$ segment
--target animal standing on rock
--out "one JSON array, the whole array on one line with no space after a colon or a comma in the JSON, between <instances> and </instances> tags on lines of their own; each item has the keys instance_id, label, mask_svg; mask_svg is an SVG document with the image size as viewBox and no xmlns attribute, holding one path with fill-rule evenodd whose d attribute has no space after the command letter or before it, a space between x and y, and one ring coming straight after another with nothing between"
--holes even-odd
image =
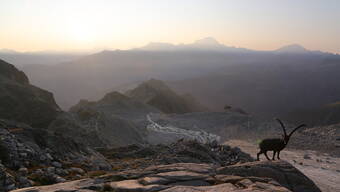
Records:
<instances>
[{"instance_id":1,"label":"animal standing on rock","mask_svg":"<svg viewBox=\"0 0 340 192\"><path fill-rule=\"evenodd\" d=\"M259 158L260 154L264 153L264 154L268 160L270 160L267 154L267 151L273 151L273 156L272 160L275 160L275 155L277 152L277 159L280 159L279 154L280 156L280 151L284 149L288 143L289 140L293 133L300 128L306 126L305 124L302 124L297 127L288 135L287 136L286 130L284 125L280 119L276 119L280 124L282 128L284 133L282 136L282 138L270 138L262 140L259 144L260 151L261 152L257 153L257 159L259 162Z\"/></svg>"}]
</instances>

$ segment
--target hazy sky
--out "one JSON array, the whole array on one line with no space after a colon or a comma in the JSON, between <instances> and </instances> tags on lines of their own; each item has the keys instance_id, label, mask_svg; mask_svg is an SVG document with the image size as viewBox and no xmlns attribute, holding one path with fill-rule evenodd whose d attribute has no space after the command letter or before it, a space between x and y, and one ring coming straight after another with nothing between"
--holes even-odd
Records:
<instances>
[{"instance_id":1,"label":"hazy sky","mask_svg":"<svg viewBox=\"0 0 340 192\"><path fill-rule=\"evenodd\" d=\"M12 49L22 51L59 50L58 51L72 50L127 49L141 46L149 42L191 43L195 40L209 36L214 37L221 42L227 45L263 50L275 49L281 46L293 43L297 43L313 50L317 49L325 51L340 53L340 0L0 0L0 48Z\"/></svg>"}]
</instances>

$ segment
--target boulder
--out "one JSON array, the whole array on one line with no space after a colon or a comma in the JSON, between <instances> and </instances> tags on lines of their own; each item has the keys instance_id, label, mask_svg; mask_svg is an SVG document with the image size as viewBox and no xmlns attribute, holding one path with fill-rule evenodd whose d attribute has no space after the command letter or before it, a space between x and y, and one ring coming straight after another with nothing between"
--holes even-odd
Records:
<instances>
[{"instance_id":1,"label":"boulder","mask_svg":"<svg viewBox=\"0 0 340 192\"><path fill-rule=\"evenodd\" d=\"M307 177L297 169L287 162L283 161L263 161L259 162L252 162L223 167L217 169L217 174L227 175L231 175L243 177L252 177L269 178L274 180L286 188L296 192L313 192L320 191L316 185Z\"/></svg>"}]
</instances>

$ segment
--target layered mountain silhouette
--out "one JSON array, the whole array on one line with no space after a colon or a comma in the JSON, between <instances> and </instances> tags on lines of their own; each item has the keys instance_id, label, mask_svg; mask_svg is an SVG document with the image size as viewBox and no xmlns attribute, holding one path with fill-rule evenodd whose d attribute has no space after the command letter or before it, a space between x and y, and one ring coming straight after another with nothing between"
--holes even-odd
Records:
<instances>
[{"instance_id":1,"label":"layered mountain silhouette","mask_svg":"<svg viewBox=\"0 0 340 192\"><path fill-rule=\"evenodd\" d=\"M221 111L226 104L241 108L250 114L268 117L280 116L302 108L312 108L317 107L338 101L340 97L338 79L340 56L334 54L311 51L298 45L291 45L272 51L255 51L249 50L245 51L231 47L232 51L227 51L230 47L222 45L212 38L206 38L190 44L171 45L154 43L150 49L138 49L123 51L104 51L83 57L73 61L52 66L32 65L26 65L23 69L30 77L32 83L53 92L57 102L63 109L67 109L77 103L80 99L99 100L107 93L113 90L122 90L145 81L151 78L159 79L165 82L180 95L189 93L205 106L214 111ZM163 49L173 49L173 51L157 51ZM197 46L201 49L190 49ZM213 49L222 49L225 51L218 51ZM156 99L156 103L161 101Z\"/></svg>"}]
</instances>

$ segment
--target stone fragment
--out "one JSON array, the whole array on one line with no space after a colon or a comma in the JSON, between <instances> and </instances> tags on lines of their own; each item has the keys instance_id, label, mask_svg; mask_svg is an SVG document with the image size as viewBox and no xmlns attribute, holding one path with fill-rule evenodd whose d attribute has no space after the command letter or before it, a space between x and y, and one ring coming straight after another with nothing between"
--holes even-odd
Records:
<instances>
[{"instance_id":1,"label":"stone fragment","mask_svg":"<svg viewBox=\"0 0 340 192\"><path fill-rule=\"evenodd\" d=\"M52 165L53 166L57 168L61 168L62 166L62 164L58 162L55 161L51 163Z\"/></svg>"},{"instance_id":2,"label":"stone fragment","mask_svg":"<svg viewBox=\"0 0 340 192\"><path fill-rule=\"evenodd\" d=\"M23 167L19 168L18 172L22 175L27 175L28 173L28 169L26 167Z\"/></svg>"},{"instance_id":3,"label":"stone fragment","mask_svg":"<svg viewBox=\"0 0 340 192\"><path fill-rule=\"evenodd\" d=\"M86 172L82 169L77 167L71 167L69 170L70 172L74 172L82 175L83 174Z\"/></svg>"},{"instance_id":4,"label":"stone fragment","mask_svg":"<svg viewBox=\"0 0 340 192\"><path fill-rule=\"evenodd\" d=\"M248 179L244 179L240 181L239 180L238 184L246 188L247 188L253 184L254 183L250 180Z\"/></svg>"}]
</instances>

